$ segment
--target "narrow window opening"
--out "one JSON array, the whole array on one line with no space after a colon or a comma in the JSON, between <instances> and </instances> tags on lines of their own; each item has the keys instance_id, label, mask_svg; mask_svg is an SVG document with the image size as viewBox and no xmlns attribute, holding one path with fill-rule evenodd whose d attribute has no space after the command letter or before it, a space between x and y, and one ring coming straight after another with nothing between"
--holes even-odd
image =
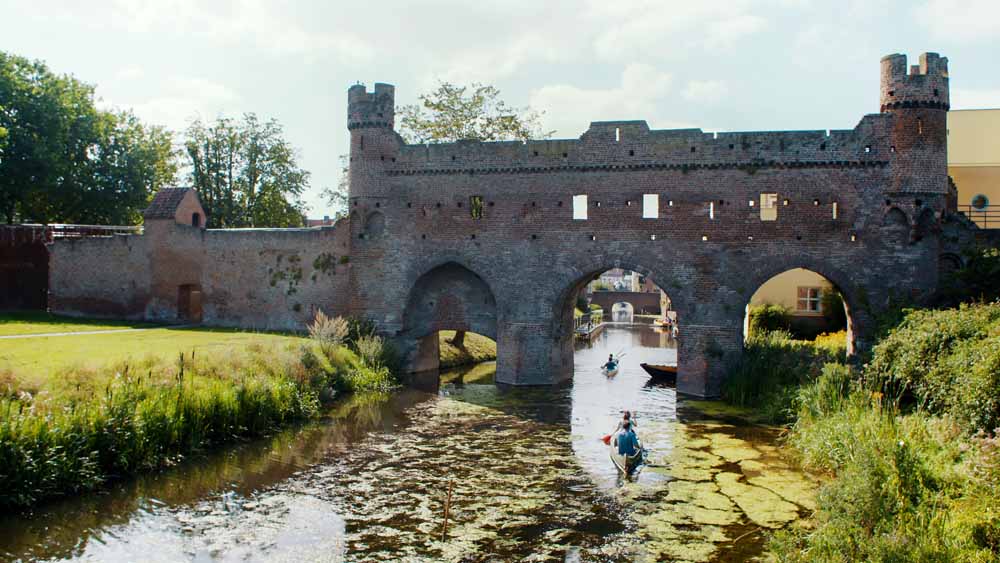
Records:
<instances>
[{"instance_id":1,"label":"narrow window opening","mask_svg":"<svg viewBox=\"0 0 1000 563\"><path fill-rule=\"evenodd\" d=\"M364 150L364 137L362 134L360 137L360 149Z\"/></svg>"},{"instance_id":2,"label":"narrow window opening","mask_svg":"<svg viewBox=\"0 0 1000 563\"><path fill-rule=\"evenodd\" d=\"M820 201L818 199L814 199L813 202L814 206L818 206L820 205Z\"/></svg>"},{"instance_id":3,"label":"narrow window opening","mask_svg":"<svg viewBox=\"0 0 1000 563\"><path fill-rule=\"evenodd\" d=\"M658 194L643 194L643 208L642 217L645 219L654 219L658 218L659 205Z\"/></svg>"},{"instance_id":4,"label":"narrow window opening","mask_svg":"<svg viewBox=\"0 0 1000 563\"><path fill-rule=\"evenodd\" d=\"M412 202L408 202L407 204L407 208L412 208Z\"/></svg>"},{"instance_id":5,"label":"narrow window opening","mask_svg":"<svg viewBox=\"0 0 1000 563\"><path fill-rule=\"evenodd\" d=\"M895 146L890 146L890 153L895 153L896 151L896 150Z\"/></svg>"},{"instance_id":6,"label":"narrow window opening","mask_svg":"<svg viewBox=\"0 0 1000 563\"><path fill-rule=\"evenodd\" d=\"M709 202L709 216L710 220L714 220L715 218L715 203L713 202Z\"/></svg>"},{"instance_id":7,"label":"narrow window opening","mask_svg":"<svg viewBox=\"0 0 1000 563\"><path fill-rule=\"evenodd\" d=\"M777 207L778 193L762 193L760 196L760 217L761 221L773 221L777 220Z\"/></svg>"},{"instance_id":8,"label":"narrow window opening","mask_svg":"<svg viewBox=\"0 0 1000 563\"><path fill-rule=\"evenodd\" d=\"M629 150L629 156L634 156L634 150Z\"/></svg>"},{"instance_id":9,"label":"narrow window opening","mask_svg":"<svg viewBox=\"0 0 1000 563\"><path fill-rule=\"evenodd\" d=\"M600 201L596 201L595 204L595 206L599 208L601 207L601 203Z\"/></svg>"},{"instance_id":10,"label":"narrow window opening","mask_svg":"<svg viewBox=\"0 0 1000 563\"><path fill-rule=\"evenodd\" d=\"M573 198L573 220L587 220L587 214L588 208L587 195L575 195Z\"/></svg>"},{"instance_id":11,"label":"narrow window opening","mask_svg":"<svg viewBox=\"0 0 1000 563\"><path fill-rule=\"evenodd\" d=\"M939 91L938 89L934 89L933 92L934 97L938 97L939 95Z\"/></svg>"},{"instance_id":12,"label":"narrow window opening","mask_svg":"<svg viewBox=\"0 0 1000 563\"><path fill-rule=\"evenodd\" d=\"M708 241L708 236L706 235L702 235L701 240L704 241Z\"/></svg>"},{"instance_id":13,"label":"narrow window opening","mask_svg":"<svg viewBox=\"0 0 1000 563\"><path fill-rule=\"evenodd\" d=\"M533 151L533 156L537 157L538 155L539 157L539 152L537 151Z\"/></svg>"},{"instance_id":14,"label":"narrow window opening","mask_svg":"<svg viewBox=\"0 0 1000 563\"><path fill-rule=\"evenodd\" d=\"M470 213L473 219L481 219L483 216L483 200L482 196L476 195L470 197Z\"/></svg>"},{"instance_id":15,"label":"narrow window opening","mask_svg":"<svg viewBox=\"0 0 1000 563\"><path fill-rule=\"evenodd\" d=\"M421 237L422 239L426 239L426 234L422 234Z\"/></svg>"},{"instance_id":16,"label":"narrow window opening","mask_svg":"<svg viewBox=\"0 0 1000 563\"><path fill-rule=\"evenodd\" d=\"M696 147L692 146L691 148L690 146L690 152L692 153L696 152Z\"/></svg>"},{"instance_id":17,"label":"narrow window opening","mask_svg":"<svg viewBox=\"0 0 1000 563\"><path fill-rule=\"evenodd\" d=\"M592 234L589 236L589 240L594 241L598 240L597 239L596 235Z\"/></svg>"},{"instance_id":18,"label":"narrow window opening","mask_svg":"<svg viewBox=\"0 0 1000 563\"><path fill-rule=\"evenodd\" d=\"M615 142L620 142L621 138L621 135L620 128L615 127Z\"/></svg>"},{"instance_id":19,"label":"narrow window opening","mask_svg":"<svg viewBox=\"0 0 1000 563\"><path fill-rule=\"evenodd\" d=\"M626 202L626 206L630 207L632 205L632 201L631 200L627 200Z\"/></svg>"},{"instance_id":20,"label":"narrow window opening","mask_svg":"<svg viewBox=\"0 0 1000 563\"><path fill-rule=\"evenodd\" d=\"M921 207L923 203L921 199L915 199L915 204L917 207Z\"/></svg>"},{"instance_id":21,"label":"narrow window opening","mask_svg":"<svg viewBox=\"0 0 1000 563\"><path fill-rule=\"evenodd\" d=\"M568 157L568 153L564 153L566 152L562 153L562 158L566 158Z\"/></svg>"},{"instance_id":22,"label":"narrow window opening","mask_svg":"<svg viewBox=\"0 0 1000 563\"><path fill-rule=\"evenodd\" d=\"M674 206L674 202L673 200L669 200L668 203L668 207L670 207Z\"/></svg>"},{"instance_id":23,"label":"narrow window opening","mask_svg":"<svg viewBox=\"0 0 1000 563\"><path fill-rule=\"evenodd\" d=\"M801 235L797 235L796 238L797 241L801 241L802 239Z\"/></svg>"},{"instance_id":24,"label":"narrow window opening","mask_svg":"<svg viewBox=\"0 0 1000 563\"><path fill-rule=\"evenodd\" d=\"M826 143L821 143L819 150L824 151L826 150Z\"/></svg>"},{"instance_id":25,"label":"narrow window opening","mask_svg":"<svg viewBox=\"0 0 1000 563\"><path fill-rule=\"evenodd\" d=\"M755 201L753 200L749 200L749 207L754 207L755 205Z\"/></svg>"},{"instance_id":26,"label":"narrow window opening","mask_svg":"<svg viewBox=\"0 0 1000 563\"><path fill-rule=\"evenodd\" d=\"M918 131L918 135L922 135L923 130L922 123L922 119L918 119L917 121Z\"/></svg>"},{"instance_id":27,"label":"narrow window opening","mask_svg":"<svg viewBox=\"0 0 1000 563\"><path fill-rule=\"evenodd\" d=\"M476 234L471 234L470 238L473 240L477 239L476 238Z\"/></svg>"},{"instance_id":28,"label":"narrow window opening","mask_svg":"<svg viewBox=\"0 0 1000 563\"><path fill-rule=\"evenodd\" d=\"M461 201L457 202L457 208L461 208L463 207L463 203Z\"/></svg>"},{"instance_id":29,"label":"narrow window opening","mask_svg":"<svg viewBox=\"0 0 1000 563\"><path fill-rule=\"evenodd\" d=\"M563 202L562 201L558 201L557 203L557 207L561 207L563 206Z\"/></svg>"},{"instance_id":30,"label":"narrow window opening","mask_svg":"<svg viewBox=\"0 0 1000 563\"><path fill-rule=\"evenodd\" d=\"M856 239L856 235L852 234L850 238L851 242L856 242L857 238Z\"/></svg>"},{"instance_id":31,"label":"narrow window opening","mask_svg":"<svg viewBox=\"0 0 1000 563\"><path fill-rule=\"evenodd\" d=\"M443 205L439 202L437 204L436 202L436 207L439 208Z\"/></svg>"},{"instance_id":32,"label":"narrow window opening","mask_svg":"<svg viewBox=\"0 0 1000 563\"><path fill-rule=\"evenodd\" d=\"M376 202L375 206L376 208L380 208L380 202Z\"/></svg>"},{"instance_id":33,"label":"narrow window opening","mask_svg":"<svg viewBox=\"0 0 1000 563\"><path fill-rule=\"evenodd\" d=\"M783 206L787 206L789 205L789 201L788 199L784 199L783 202Z\"/></svg>"},{"instance_id":34,"label":"narrow window opening","mask_svg":"<svg viewBox=\"0 0 1000 563\"><path fill-rule=\"evenodd\" d=\"M651 234L650 236L650 240L653 241L657 240L656 239L656 235L655 234Z\"/></svg>"},{"instance_id":35,"label":"narrow window opening","mask_svg":"<svg viewBox=\"0 0 1000 563\"><path fill-rule=\"evenodd\" d=\"M489 202L488 205L489 207L493 207L494 206L494 202L490 201L492 202Z\"/></svg>"},{"instance_id":36,"label":"narrow window opening","mask_svg":"<svg viewBox=\"0 0 1000 563\"><path fill-rule=\"evenodd\" d=\"M381 155L380 158L381 161L384 161L385 159L384 155Z\"/></svg>"},{"instance_id":37,"label":"narrow window opening","mask_svg":"<svg viewBox=\"0 0 1000 563\"><path fill-rule=\"evenodd\" d=\"M731 150L735 149L734 148L734 144L729 144L728 147Z\"/></svg>"},{"instance_id":38,"label":"narrow window opening","mask_svg":"<svg viewBox=\"0 0 1000 563\"><path fill-rule=\"evenodd\" d=\"M536 207L536 202L532 201L531 203L531 207Z\"/></svg>"},{"instance_id":39,"label":"narrow window opening","mask_svg":"<svg viewBox=\"0 0 1000 563\"><path fill-rule=\"evenodd\" d=\"M200 213L193 213L192 215L192 219L191 223L193 227L200 227L201 225L201 217Z\"/></svg>"},{"instance_id":40,"label":"narrow window opening","mask_svg":"<svg viewBox=\"0 0 1000 563\"><path fill-rule=\"evenodd\" d=\"M864 152L866 153L870 153L871 151L871 146L866 145L864 148Z\"/></svg>"},{"instance_id":41,"label":"narrow window opening","mask_svg":"<svg viewBox=\"0 0 1000 563\"><path fill-rule=\"evenodd\" d=\"M456 156L454 155L452 155L451 158L452 161L455 161L456 160Z\"/></svg>"},{"instance_id":42,"label":"narrow window opening","mask_svg":"<svg viewBox=\"0 0 1000 563\"><path fill-rule=\"evenodd\" d=\"M537 239L537 235L536 234L532 234L531 237L532 240L536 240Z\"/></svg>"},{"instance_id":43,"label":"narrow window opening","mask_svg":"<svg viewBox=\"0 0 1000 563\"><path fill-rule=\"evenodd\" d=\"M748 235L747 240L749 241L753 241L754 239L752 235Z\"/></svg>"},{"instance_id":44,"label":"narrow window opening","mask_svg":"<svg viewBox=\"0 0 1000 563\"><path fill-rule=\"evenodd\" d=\"M833 201L832 206L832 219L837 219L838 217L838 203Z\"/></svg>"}]
</instances>

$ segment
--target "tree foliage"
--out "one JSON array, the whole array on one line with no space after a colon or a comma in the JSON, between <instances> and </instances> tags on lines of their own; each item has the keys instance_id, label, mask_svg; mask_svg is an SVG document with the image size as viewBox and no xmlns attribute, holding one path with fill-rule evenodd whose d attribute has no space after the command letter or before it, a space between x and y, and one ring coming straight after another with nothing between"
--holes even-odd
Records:
<instances>
[{"instance_id":1,"label":"tree foliage","mask_svg":"<svg viewBox=\"0 0 1000 563\"><path fill-rule=\"evenodd\" d=\"M247 113L239 120L220 118L210 125L196 119L186 131L185 151L189 159L189 185L197 190L207 214L209 226L221 228L250 227L293 227L302 225L304 208L301 195L309 187L309 173L298 166L296 150L284 139L281 125L274 119L263 121L253 113Z\"/></svg>"},{"instance_id":2,"label":"tree foliage","mask_svg":"<svg viewBox=\"0 0 1000 563\"><path fill-rule=\"evenodd\" d=\"M461 86L442 81L433 92L419 96L420 103L403 106L397 110L400 120L400 133L408 143L447 142L468 139L483 141L524 140L549 138L553 133L543 131L541 125L542 112L527 108L517 108L509 106L500 98L500 91L494 86L477 83Z\"/></svg>"},{"instance_id":3,"label":"tree foliage","mask_svg":"<svg viewBox=\"0 0 1000 563\"><path fill-rule=\"evenodd\" d=\"M0 215L9 223L20 221L90 223L136 223L152 192L173 182L177 170L169 133L162 128L143 125L132 113L100 110L95 106L94 87L67 75L56 75L42 62L0 52Z\"/></svg>"}]
</instances>

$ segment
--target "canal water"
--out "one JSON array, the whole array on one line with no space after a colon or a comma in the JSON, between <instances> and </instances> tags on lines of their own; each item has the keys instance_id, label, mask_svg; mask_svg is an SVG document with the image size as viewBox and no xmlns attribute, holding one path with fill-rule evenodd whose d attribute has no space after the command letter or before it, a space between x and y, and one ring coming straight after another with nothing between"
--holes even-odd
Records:
<instances>
[{"instance_id":1,"label":"canal water","mask_svg":"<svg viewBox=\"0 0 1000 563\"><path fill-rule=\"evenodd\" d=\"M704 404L679 400L673 389L651 380L638 363L675 363L675 342L652 327L612 327L576 353L576 371L572 384L553 389L504 388L493 384L494 365L488 364L418 378L403 390L388 394L356 396L337 404L323 420L185 462L173 468L116 485L112 489L48 505L31 514L0 516L0 561L394 561L505 562L746 561L762 554L766 531L804 523L812 509L816 480L796 470L776 447L777 430L709 415ZM638 434L649 450L649 461L635 481L622 481L601 438L614 428L624 408L637 413ZM609 352L625 352L618 375L610 379L599 371Z\"/></svg>"}]
</instances>

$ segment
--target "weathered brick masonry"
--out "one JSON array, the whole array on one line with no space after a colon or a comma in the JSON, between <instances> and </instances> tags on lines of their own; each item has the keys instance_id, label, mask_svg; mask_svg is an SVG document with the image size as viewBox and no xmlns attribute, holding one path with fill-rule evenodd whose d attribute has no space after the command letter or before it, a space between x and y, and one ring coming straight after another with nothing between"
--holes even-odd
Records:
<instances>
[{"instance_id":1,"label":"weathered brick masonry","mask_svg":"<svg viewBox=\"0 0 1000 563\"><path fill-rule=\"evenodd\" d=\"M618 266L648 275L669 294L681 322L678 390L697 395L716 395L726 366L742 353L742 319L751 294L768 278L797 266L823 274L843 292L850 313L852 346L868 346L873 315L896 293L921 298L937 286L942 222L948 216L949 188L946 163L947 60L929 52L910 71L902 54L882 59L881 113L865 116L853 130L829 131L705 133L697 129L651 131L644 121L594 122L578 140L407 145L394 130L394 87L377 83L371 93L358 84L348 91L348 120L351 137L349 219L330 229L215 231L190 226L195 209L185 195L173 217L147 219L146 235L53 245L52 304L54 310L168 319L177 317L180 286L200 289L205 322L255 327L301 327L315 309L368 316L399 344L412 370L437 366L437 329L468 329L498 340L498 381L513 384L553 384L573 374L572 313L577 291L602 271ZM761 194L777 194L777 220L761 220ZM658 194L657 218L642 218L645 194ZM587 195L587 220L573 219L573 197Z\"/></svg>"}]
</instances>

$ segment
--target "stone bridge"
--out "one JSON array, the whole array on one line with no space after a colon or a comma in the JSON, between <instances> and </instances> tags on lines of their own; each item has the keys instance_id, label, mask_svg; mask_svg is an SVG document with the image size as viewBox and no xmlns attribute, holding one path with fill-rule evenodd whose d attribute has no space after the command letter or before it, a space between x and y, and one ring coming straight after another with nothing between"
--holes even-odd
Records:
<instances>
[{"instance_id":1,"label":"stone bridge","mask_svg":"<svg viewBox=\"0 0 1000 563\"><path fill-rule=\"evenodd\" d=\"M591 294L590 303L601 306L608 319L610 319L613 306L617 303L627 303L632 306L634 314L656 315L661 313L660 293L656 292L605 291L595 291Z\"/></svg>"},{"instance_id":2,"label":"stone bridge","mask_svg":"<svg viewBox=\"0 0 1000 563\"><path fill-rule=\"evenodd\" d=\"M182 314L195 294L205 323L270 328L302 328L316 309L368 317L400 346L411 371L437 367L437 330L470 330L494 338L498 343L497 382L519 385L554 384L573 374L573 312L577 294L589 282L611 267L633 270L653 279L669 296L683 329L679 342L679 391L704 397L717 394L727 368L743 354L743 311L757 287L790 268L805 268L823 275L842 292L848 309L850 350L864 349L870 342L874 315L894 297L925 298L937 288L939 268L955 266L941 231L953 222L954 193L947 176L946 120L949 98L947 59L928 52L910 69L903 54L881 59L880 112L864 116L851 130L705 133L699 129L651 130L644 121L593 122L578 139L409 145L394 130L394 87L386 84L349 88L350 172L349 219L329 229L206 231L196 195L186 190L163 190L146 214L146 235L53 244L50 304L55 311L171 320Z\"/></svg>"}]
</instances>

